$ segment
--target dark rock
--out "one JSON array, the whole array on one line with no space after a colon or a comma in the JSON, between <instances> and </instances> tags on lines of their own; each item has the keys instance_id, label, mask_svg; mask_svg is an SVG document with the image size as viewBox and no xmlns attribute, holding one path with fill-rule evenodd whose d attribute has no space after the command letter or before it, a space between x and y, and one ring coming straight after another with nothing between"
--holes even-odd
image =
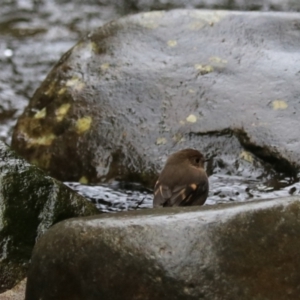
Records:
<instances>
[{"instance_id":1,"label":"dark rock","mask_svg":"<svg viewBox=\"0 0 300 300\"><path fill-rule=\"evenodd\" d=\"M210 172L266 179L277 171L293 176L298 172L300 157L300 144L298 136L300 125L296 113L300 108L297 84L300 74L296 61L300 60L300 48L299 13L261 13L189 10L144 13L126 17L110 23L90 34L64 55L35 94L26 110L19 119L13 135L13 148L28 160L47 170L55 177L65 181L99 182L117 178L145 183L152 187L158 170L169 153L184 148L193 147L214 158L210 167Z\"/></svg>"},{"instance_id":2,"label":"dark rock","mask_svg":"<svg viewBox=\"0 0 300 300\"><path fill-rule=\"evenodd\" d=\"M35 241L40 236L52 225L57 222L71 217L91 215L98 213L98 210L89 202L61 183L50 177L45 175L41 170L19 158L7 147L0 141L0 293L16 284L15 283L24 278L26 273L28 264Z\"/></svg>"},{"instance_id":3,"label":"dark rock","mask_svg":"<svg viewBox=\"0 0 300 300\"><path fill-rule=\"evenodd\" d=\"M297 299L300 291L300 242L299 238L300 224L300 197L292 197L279 200L268 200L241 204L191 208L169 208L72 219L67 220L53 226L37 243L34 250L27 283L26 300L54 300L82 299L91 300L174 299L240 300L265 299Z\"/></svg>"}]
</instances>

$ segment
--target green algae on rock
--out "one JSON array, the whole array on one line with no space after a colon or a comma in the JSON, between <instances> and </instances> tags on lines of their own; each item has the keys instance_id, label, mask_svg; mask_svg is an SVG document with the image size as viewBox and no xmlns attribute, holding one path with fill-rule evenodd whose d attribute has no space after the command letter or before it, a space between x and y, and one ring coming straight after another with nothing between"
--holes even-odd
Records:
<instances>
[{"instance_id":1,"label":"green algae on rock","mask_svg":"<svg viewBox=\"0 0 300 300\"><path fill-rule=\"evenodd\" d=\"M90 215L99 213L99 211L89 202L58 181L44 174L44 172L15 155L6 145L0 142L0 292L12 287L17 282L25 277L27 267L35 241L40 236L52 225L57 222L72 217Z\"/></svg>"}]
</instances>

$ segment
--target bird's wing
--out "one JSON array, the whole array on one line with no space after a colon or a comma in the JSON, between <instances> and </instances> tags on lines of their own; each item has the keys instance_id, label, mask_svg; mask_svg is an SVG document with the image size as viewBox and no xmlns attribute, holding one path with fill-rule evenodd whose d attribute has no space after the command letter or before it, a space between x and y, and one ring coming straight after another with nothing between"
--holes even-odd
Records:
<instances>
[{"instance_id":1,"label":"bird's wing","mask_svg":"<svg viewBox=\"0 0 300 300\"><path fill-rule=\"evenodd\" d=\"M208 195L209 187L208 179L206 178L202 178L202 180L196 184L192 184L186 187L185 193L187 196L177 205L181 206L204 205Z\"/></svg>"},{"instance_id":2,"label":"bird's wing","mask_svg":"<svg viewBox=\"0 0 300 300\"><path fill-rule=\"evenodd\" d=\"M167 186L162 184L158 181L157 180L154 190L154 195L153 206L155 207L160 206L164 206L165 203L171 198L172 194L172 193L171 189Z\"/></svg>"},{"instance_id":3,"label":"bird's wing","mask_svg":"<svg viewBox=\"0 0 300 300\"><path fill-rule=\"evenodd\" d=\"M158 181L155 186L154 193L154 202L153 200L154 207L159 206L177 206L196 205L200 205L204 204L208 194L208 182L207 177L201 177L197 176L194 180L190 181L193 183L187 184L187 183L180 185L175 186L172 190L169 186L163 184Z\"/></svg>"},{"instance_id":4,"label":"bird's wing","mask_svg":"<svg viewBox=\"0 0 300 300\"><path fill-rule=\"evenodd\" d=\"M173 189L172 194L172 195L169 200L167 205L164 206L179 206L182 201L188 197L191 191L190 192L189 186L185 184L185 185L178 186Z\"/></svg>"}]
</instances>

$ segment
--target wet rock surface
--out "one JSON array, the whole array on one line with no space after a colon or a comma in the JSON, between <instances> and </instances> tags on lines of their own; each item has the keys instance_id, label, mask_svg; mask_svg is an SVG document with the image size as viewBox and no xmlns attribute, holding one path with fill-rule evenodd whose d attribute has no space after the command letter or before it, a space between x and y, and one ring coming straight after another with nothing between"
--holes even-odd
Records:
<instances>
[{"instance_id":1,"label":"wet rock surface","mask_svg":"<svg viewBox=\"0 0 300 300\"><path fill-rule=\"evenodd\" d=\"M46 175L39 169L16 156L7 146L0 142L0 293L16 284L20 280L24 278L33 247L37 238L43 234L50 226L59 221L76 216L85 216L99 213L99 211L89 202L58 181Z\"/></svg>"},{"instance_id":2,"label":"wet rock surface","mask_svg":"<svg viewBox=\"0 0 300 300\"><path fill-rule=\"evenodd\" d=\"M259 0L261 1L253 0L190 0L138 0L128 1L124 0L122 7L126 9L138 11L153 10L169 9L180 8L203 8L216 9L239 10L244 10L248 11L257 10L268 11L266 10L285 11L300 11L300 2L293 0L284 0L280 1L276 0Z\"/></svg>"},{"instance_id":3,"label":"wet rock surface","mask_svg":"<svg viewBox=\"0 0 300 300\"><path fill-rule=\"evenodd\" d=\"M194 147L211 158L208 168L208 174L222 174L258 180L265 184L282 175L291 178L292 183L296 181L300 158L298 133L300 124L296 115L299 105L296 81L300 73L296 62L300 59L298 40L298 13L252 13L221 11L177 10L173 11L145 13L123 18L108 24L90 34L64 55L35 94L18 122L14 132L12 146L30 161L49 171L54 176L62 180L79 181L83 183L107 181L114 179L142 182L151 188L167 155L180 149Z\"/></svg>"},{"instance_id":4,"label":"wet rock surface","mask_svg":"<svg viewBox=\"0 0 300 300\"><path fill-rule=\"evenodd\" d=\"M300 256L299 252L300 208L299 196L281 199L252 202L240 204L194 208L173 208L157 209L67 220L52 227L36 244L28 277L26 300L49 299L116 299L210 299L238 300L257 299L297 299L299 292Z\"/></svg>"},{"instance_id":5,"label":"wet rock surface","mask_svg":"<svg viewBox=\"0 0 300 300\"><path fill-rule=\"evenodd\" d=\"M43 0L37 2L33 0L24 0L20 1L1 1L0 22L0 70L0 139L9 144L11 140L12 129L18 117L22 112L36 89L44 79L49 71L62 54L75 44L81 36L87 34L91 29L103 25L104 23L120 16L115 5L101 5L96 1L92 1L86 2L83 6L80 2L68 1Z\"/></svg>"}]
</instances>

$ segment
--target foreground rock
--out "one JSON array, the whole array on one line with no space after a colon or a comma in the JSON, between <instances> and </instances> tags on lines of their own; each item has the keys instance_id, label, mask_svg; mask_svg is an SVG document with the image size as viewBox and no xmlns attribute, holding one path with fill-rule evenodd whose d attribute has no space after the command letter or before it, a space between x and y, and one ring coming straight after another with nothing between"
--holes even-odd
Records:
<instances>
[{"instance_id":1,"label":"foreground rock","mask_svg":"<svg viewBox=\"0 0 300 300\"><path fill-rule=\"evenodd\" d=\"M0 300L24 300L25 296L26 280L27 279L25 279L20 282L14 287L12 289L0 294Z\"/></svg>"},{"instance_id":2,"label":"foreground rock","mask_svg":"<svg viewBox=\"0 0 300 300\"><path fill-rule=\"evenodd\" d=\"M61 183L50 177L45 175L42 171L19 158L4 144L0 141L0 293L13 286L20 280L24 278L26 274L29 259L37 237L41 236L50 226L59 221L76 216L84 216L98 213L98 211L93 205Z\"/></svg>"},{"instance_id":3,"label":"foreground rock","mask_svg":"<svg viewBox=\"0 0 300 300\"><path fill-rule=\"evenodd\" d=\"M152 186L158 170L169 153L184 148L193 147L214 158L210 172L266 179L277 170L292 177L298 171L300 159L300 142L298 136L300 125L296 112L300 110L298 95L299 67L295 62L300 60L300 46L299 13L268 13L184 10L176 11L143 13L123 18L108 24L90 34L64 55L35 94L25 112L19 119L13 135L13 147L28 160L49 171L53 176L66 181L94 182L107 181L113 178L143 182Z\"/></svg>"},{"instance_id":4,"label":"foreground rock","mask_svg":"<svg viewBox=\"0 0 300 300\"><path fill-rule=\"evenodd\" d=\"M53 300L84 299L91 300L174 299L240 300L265 299L298 299L300 284L300 242L299 238L300 226L300 197L254 202L243 204L195 208L176 208L152 210L67 220L52 227L37 243L34 250L27 283L26 300Z\"/></svg>"}]
</instances>

